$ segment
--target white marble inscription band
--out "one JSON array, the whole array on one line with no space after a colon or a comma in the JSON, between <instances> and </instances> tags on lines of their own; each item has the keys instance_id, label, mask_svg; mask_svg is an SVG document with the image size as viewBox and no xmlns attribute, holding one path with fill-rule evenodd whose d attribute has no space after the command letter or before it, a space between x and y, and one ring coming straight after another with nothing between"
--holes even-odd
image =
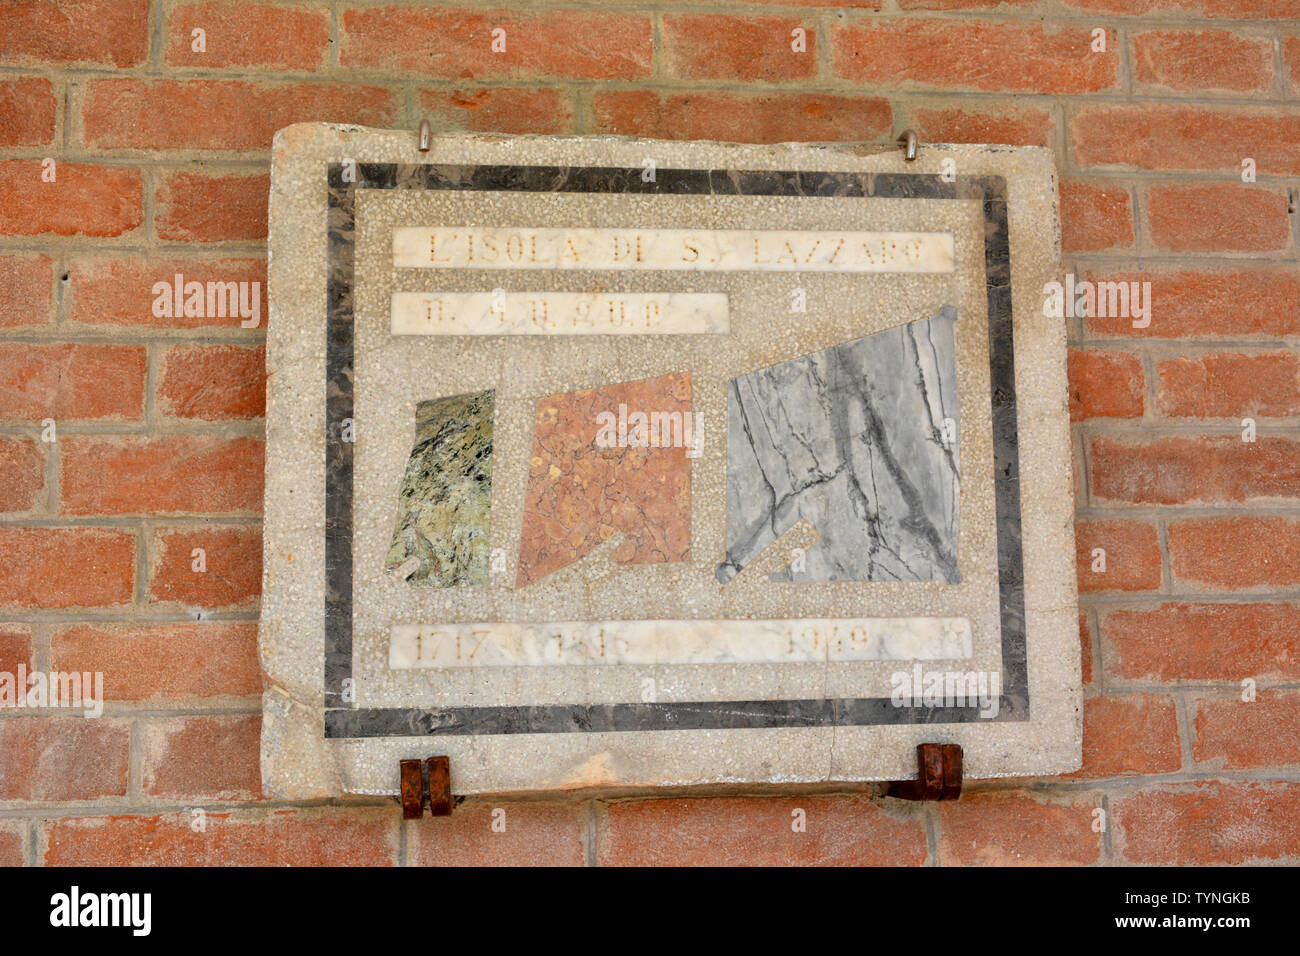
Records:
<instances>
[{"instance_id":1,"label":"white marble inscription band","mask_svg":"<svg viewBox=\"0 0 1300 956\"><path fill-rule=\"evenodd\" d=\"M616 294L568 292L500 292L451 292L445 293L395 292L392 297L391 328L394 335L615 334L652 334L725 333L729 330L728 296L720 293L638 293Z\"/></svg>"},{"instance_id":2,"label":"white marble inscription band","mask_svg":"<svg viewBox=\"0 0 1300 956\"><path fill-rule=\"evenodd\" d=\"M944 234L755 230L567 229L543 228L480 229L468 228L397 228L393 241L394 266L414 268L521 270L626 270L848 272L950 272L954 266L953 236Z\"/></svg>"},{"instance_id":3,"label":"white marble inscription band","mask_svg":"<svg viewBox=\"0 0 1300 956\"><path fill-rule=\"evenodd\" d=\"M267 796L297 800L399 791L398 761L446 754L455 793L874 781L913 777L918 743L960 744L969 778L1065 773L1080 766L1081 710L1064 322L1043 317L1041 290L1059 268L1058 196L1051 152L1036 148L928 146L910 163L896 149L806 145L752 146L595 138L445 136L421 153L412 133L304 123L277 133L272 166L264 577L260 648L265 674L261 771Z\"/></svg>"},{"instance_id":4,"label":"white marble inscription band","mask_svg":"<svg viewBox=\"0 0 1300 956\"><path fill-rule=\"evenodd\" d=\"M392 629L389 659L391 668L485 667L560 664L586 665L787 662L815 662L877 660L960 659L971 656L970 622L952 618L902 618L898 619L566 622L550 624L510 624L398 625Z\"/></svg>"}]
</instances>

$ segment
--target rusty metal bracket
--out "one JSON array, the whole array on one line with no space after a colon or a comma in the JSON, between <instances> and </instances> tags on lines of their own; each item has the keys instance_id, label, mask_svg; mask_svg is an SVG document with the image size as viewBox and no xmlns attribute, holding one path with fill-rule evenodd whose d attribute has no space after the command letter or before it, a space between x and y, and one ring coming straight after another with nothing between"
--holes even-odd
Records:
<instances>
[{"instance_id":1,"label":"rusty metal bracket","mask_svg":"<svg viewBox=\"0 0 1300 956\"><path fill-rule=\"evenodd\" d=\"M422 777L420 761L412 759L404 759L399 762L401 803L403 808L403 818L408 819L418 819L423 815L424 794L424 785Z\"/></svg>"},{"instance_id":2,"label":"rusty metal bracket","mask_svg":"<svg viewBox=\"0 0 1300 956\"><path fill-rule=\"evenodd\" d=\"M445 756L433 756L422 763L416 759L404 759L399 762L401 799L404 819L420 819L427 801L432 816L449 816L454 806L450 784L449 758Z\"/></svg>"},{"instance_id":3,"label":"rusty metal bracket","mask_svg":"<svg viewBox=\"0 0 1300 956\"><path fill-rule=\"evenodd\" d=\"M428 790L431 816L446 816L451 815L453 804L450 781L449 758L445 756L429 757L426 763L428 774Z\"/></svg>"},{"instance_id":4,"label":"rusty metal bracket","mask_svg":"<svg viewBox=\"0 0 1300 956\"><path fill-rule=\"evenodd\" d=\"M907 800L927 801L956 800L960 797L963 775L963 753L960 745L928 743L917 745L918 779L891 782L886 785L885 795Z\"/></svg>"}]
</instances>

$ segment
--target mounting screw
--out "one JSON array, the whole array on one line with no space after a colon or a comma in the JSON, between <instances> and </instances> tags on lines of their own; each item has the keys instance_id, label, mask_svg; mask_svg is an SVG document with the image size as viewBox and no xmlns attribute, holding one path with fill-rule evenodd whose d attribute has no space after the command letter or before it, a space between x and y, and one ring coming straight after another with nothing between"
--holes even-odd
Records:
<instances>
[{"instance_id":1,"label":"mounting screw","mask_svg":"<svg viewBox=\"0 0 1300 956\"><path fill-rule=\"evenodd\" d=\"M916 160L918 152L918 139L914 130L909 128L900 137L898 142L903 145L904 157L905 161L912 161Z\"/></svg>"}]
</instances>

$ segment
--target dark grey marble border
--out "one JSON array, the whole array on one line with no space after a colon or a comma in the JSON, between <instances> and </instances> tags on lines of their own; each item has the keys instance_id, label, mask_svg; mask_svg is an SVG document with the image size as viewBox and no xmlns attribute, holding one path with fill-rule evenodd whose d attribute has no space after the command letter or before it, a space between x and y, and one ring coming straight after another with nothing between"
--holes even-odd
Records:
<instances>
[{"instance_id":1,"label":"dark grey marble border","mask_svg":"<svg viewBox=\"0 0 1300 956\"><path fill-rule=\"evenodd\" d=\"M654 182L643 182L640 170L621 167L468 166L363 163L356 166L356 182L345 182L341 163L328 168L328 294L327 307L325 609L325 734L327 738L763 728L1023 721L1029 719L1017 420L1006 186L1003 176L958 177L950 184L931 174L658 169ZM342 422L353 415L353 307L355 190L393 188L543 192L752 195L980 200L985 220L985 250L1002 658L1002 696L996 717L982 718L976 708L896 707L889 698L775 701L725 701L488 707L368 709L332 705L352 700L352 598L353 446L341 439Z\"/></svg>"},{"instance_id":2,"label":"dark grey marble border","mask_svg":"<svg viewBox=\"0 0 1300 956\"><path fill-rule=\"evenodd\" d=\"M802 728L823 726L896 725L966 722L980 719L975 708L895 706L889 698L848 699L778 700L548 705L542 706L477 706L442 709L343 709L326 711L326 736L342 738L505 734L516 733L576 733L638 731ZM999 698L998 716L983 719L995 721L1015 703L1005 695Z\"/></svg>"}]
</instances>

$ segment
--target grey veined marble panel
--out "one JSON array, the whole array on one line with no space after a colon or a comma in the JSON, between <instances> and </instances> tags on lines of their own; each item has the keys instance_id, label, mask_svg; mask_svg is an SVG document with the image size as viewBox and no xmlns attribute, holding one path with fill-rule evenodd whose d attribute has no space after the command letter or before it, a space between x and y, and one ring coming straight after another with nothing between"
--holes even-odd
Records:
<instances>
[{"instance_id":1,"label":"grey veined marble panel","mask_svg":"<svg viewBox=\"0 0 1300 956\"><path fill-rule=\"evenodd\" d=\"M955 308L949 305L931 319L919 320L733 379L728 394L727 556L716 573L726 583L800 519L808 520L821 539L792 565L770 577L775 581L889 580L958 582L957 553L959 488L958 411L954 341Z\"/></svg>"},{"instance_id":2,"label":"grey veined marble panel","mask_svg":"<svg viewBox=\"0 0 1300 956\"><path fill-rule=\"evenodd\" d=\"M485 585L488 581L494 394L492 390L421 401L416 408L416 437L401 485L394 533L386 563L387 569L399 571L411 585L428 586Z\"/></svg>"}]
</instances>

